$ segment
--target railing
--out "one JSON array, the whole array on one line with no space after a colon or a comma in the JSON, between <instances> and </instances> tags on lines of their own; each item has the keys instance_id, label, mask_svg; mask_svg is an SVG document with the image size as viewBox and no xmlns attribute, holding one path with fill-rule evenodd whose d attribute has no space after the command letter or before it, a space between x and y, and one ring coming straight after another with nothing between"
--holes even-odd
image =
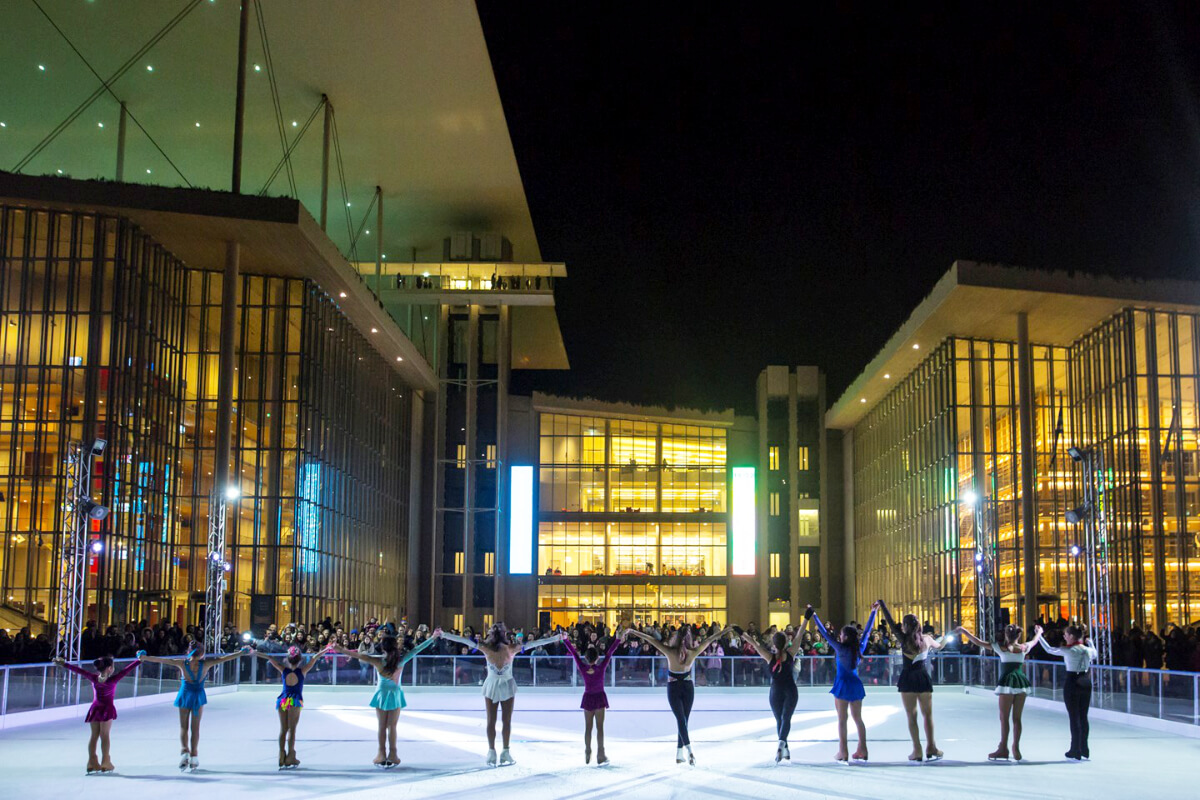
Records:
<instances>
[{"instance_id":1,"label":"railing","mask_svg":"<svg viewBox=\"0 0 1200 800\"><path fill-rule=\"evenodd\" d=\"M82 703L90 703L92 698L90 687L82 677L49 663L0 667L0 715L72 706ZM145 662L141 667L118 682L115 696L117 700L128 698L177 693L180 683L180 672L176 667ZM210 686L236 685L250 675L250 665L242 659L236 662L227 662L211 669L206 683ZM133 659L115 660L115 669L119 670ZM90 669L90 662L80 662L86 669Z\"/></svg>"},{"instance_id":2,"label":"railing","mask_svg":"<svg viewBox=\"0 0 1200 800\"><path fill-rule=\"evenodd\" d=\"M1200 673L1098 666L1092 668L1093 707L1200 726ZM0 715L90 702L90 694L81 677L47 664L0 667ZM404 666L400 681L406 687L471 687L481 685L488 671L482 655L420 655ZM769 665L759 657L699 657L692 668L696 688L752 688L770 685ZM938 685L994 687L998 676L998 660L992 657L944 653L930 660L931 679ZM568 656L517 656L512 669L519 686L555 688L582 688L583 682L573 659ZM614 656L607 665L605 684L611 688L646 688L666 686L667 660L657 656ZM377 684L376 671L368 664L340 656L329 656L310 669L305 685L367 687ZM117 686L117 699L178 692L181 672L172 666L147 663ZM260 658L247 656L211 669L208 685L277 685L280 677ZM1033 686L1033 697L1061 701L1066 675L1062 662L1028 661L1025 668ZM795 680L800 687L824 687L832 684L836 668L831 656L801 656L796 658ZM899 655L864 657L857 670L866 686L892 687L903 663Z\"/></svg>"}]
</instances>

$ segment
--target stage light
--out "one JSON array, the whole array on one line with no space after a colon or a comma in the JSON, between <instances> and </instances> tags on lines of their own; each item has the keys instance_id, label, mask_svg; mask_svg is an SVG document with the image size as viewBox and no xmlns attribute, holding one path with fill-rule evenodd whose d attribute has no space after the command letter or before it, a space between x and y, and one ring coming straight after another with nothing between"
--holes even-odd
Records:
<instances>
[{"instance_id":1,"label":"stage light","mask_svg":"<svg viewBox=\"0 0 1200 800\"><path fill-rule=\"evenodd\" d=\"M982 552L978 551L976 551L975 556L975 561L978 563L982 562L983 556Z\"/></svg>"},{"instance_id":2,"label":"stage light","mask_svg":"<svg viewBox=\"0 0 1200 800\"><path fill-rule=\"evenodd\" d=\"M224 571L226 572L230 572L231 570L231 564L229 561L225 561L222 566Z\"/></svg>"},{"instance_id":3,"label":"stage light","mask_svg":"<svg viewBox=\"0 0 1200 800\"><path fill-rule=\"evenodd\" d=\"M242 637L243 641L248 643L252 641L252 636L250 632L245 632Z\"/></svg>"},{"instance_id":4,"label":"stage light","mask_svg":"<svg viewBox=\"0 0 1200 800\"><path fill-rule=\"evenodd\" d=\"M90 519L94 521L101 521L107 517L110 512L109 508L101 505L89 499L80 499L79 506L79 510Z\"/></svg>"},{"instance_id":5,"label":"stage light","mask_svg":"<svg viewBox=\"0 0 1200 800\"><path fill-rule=\"evenodd\" d=\"M1065 517L1067 522L1073 524L1079 524L1084 518L1089 510L1087 502L1077 507L1066 512Z\"/></svg>"},{"instance_id":6,"label":"stage light","mask_svg":"<svg viewBox=\"0 0 1200 800\"><path fill-rule=\"evenodd\" d=\"M1072 544L1069 549L1069 554L1073 557L1078 557L1082 552L1081 548L1077 545Z\"/></svg>"},{"instance_id":7,"label":"stage light","mask_svg":"<svg viewBox=\"0 0 1200 800\"><path fill-rule=\"evenodd\" d=\"M1085 452L1078 447L1073 446L1068 448L1068 454L1075 462L1082 462L1086 456Z\"/></svg>"},{"instance_id":8,"label":"stage light","mask_svg":"<svg viewBox=\"0 0 1200 800\"><path fill-rule=\"evenodd\" d=\"M236 485L231 484L225 488L223 495L226 500L232 502L238 500L241 496L240 488Z\"/></svg>"},{"instance_id":9,"label":"stage light","mask_svg":"<svg viewBox=\"0 0 1200 800\"><path fill-rule=\"evenodd\" d=\"M960 502L970 505L974 505L979 501L979 497L977 493L971 490L963 492L960 496Z\"/></svg>"},{"instance_id":10,"label":"stage light","mask_svg":"<svg viewBox=\"0 0 1200 800\"><path fill-rule=\"evenodd\" d=\"M103 549L103 545L101 541L97 540L91 544L91 549L93 553L97 554L101 553Z\"/></svg>"},{"instance_id":11,"label":"stage light","mask_svg":"<svg viewBox=\"0 0 1200 800\"><path fill-rule=\"evenodd\" d=\"M91 454L95 457L101 456L104 452L107 446L106 440L102 439L95 439L91 446Z\"/></svg>"}]
</instances>

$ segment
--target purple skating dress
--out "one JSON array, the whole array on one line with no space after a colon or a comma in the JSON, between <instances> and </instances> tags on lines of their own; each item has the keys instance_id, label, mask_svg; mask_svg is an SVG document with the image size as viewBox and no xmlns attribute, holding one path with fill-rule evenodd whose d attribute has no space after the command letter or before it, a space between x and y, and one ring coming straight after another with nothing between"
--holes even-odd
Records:
<instances>
[{"instance_id":1,"label":"purple skating dress","mask_svg":"<svg viewBox=\"0 0 1200 800\"><path fill-rule=\"evenodd\" d=\"M102 682L97 674L80 668L68 663L62 663L63 668L81 676L92 684L94 694L94 698L85 718L87 722L103 722L117 719L117 712L114 701L117 683L141 665L139 661L135 660L119 671L114 672L108 679Z\"/></svg>"},{"instance_id":2,"label":"purple skating dress","mask_svg":"<svg viewBox=\"0 0 1200 800\"><path fill-rule=\"evenodd\" d=\"M605 654L593 665L589 665L582 659L572 643L568 640L563 640L568 651L573 658L584 681L584 692L580 708L584 710L595 710L609 707L604 687L604 677L608 661L614 653L619 641L617 637L613 637Z\"/></svg>"}]
</instances>

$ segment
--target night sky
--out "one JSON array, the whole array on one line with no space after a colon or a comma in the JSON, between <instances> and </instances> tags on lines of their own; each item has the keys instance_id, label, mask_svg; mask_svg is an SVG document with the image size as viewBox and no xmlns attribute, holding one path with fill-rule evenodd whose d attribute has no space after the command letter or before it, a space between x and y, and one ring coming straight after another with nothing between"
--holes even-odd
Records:
<instances>
[{"instance_id":1,"label":"night sky","mask_svg":"<svg viewBox=\"0 0 1200 800\"><path fill-rule=\"evenodd\" d=\"M512 2L477 2L544 259L567 262L570 277L555 292L572 371L525 373L515 387L605 399L753 412L754 378L767 363L816 364L827 372L832 403L957 258L1123 275L1196 278L1200 241L1200 3L1045 4L919 4L821 4L825 9L778 4L716 4Z\"/></svg>"}]
</instances>

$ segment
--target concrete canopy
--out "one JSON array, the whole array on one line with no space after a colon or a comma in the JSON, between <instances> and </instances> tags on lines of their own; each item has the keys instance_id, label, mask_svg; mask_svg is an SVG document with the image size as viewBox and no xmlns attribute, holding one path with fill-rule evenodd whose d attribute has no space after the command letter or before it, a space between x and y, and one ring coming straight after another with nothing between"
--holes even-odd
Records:
<instances>
[{"instance_id":1,"label":"concrete canopy","mask_svg":"<svg viewBox=\"0 0 1200 800\"><path fill-rule=\"evenodd\" d=\"M350 229L371 230L357 241L363 260L375 258L375 213L363 224L376 184L384 189L384 252L406 260L439 260L443 237L459 229L508 235L518 260L542 260L477 12L471 0L358 0L349 4L320 0L261 0L286 136L292 142L325 93L333 105L347 190L344 200L335 157L331 169L328 233L342 253L349 255ZM230 185L239 10L238 0L200 0L180 23L110 86L184 175L186 183L131 120L127 129L125 181L228 190ZM101 84L33 2L0 3L0 29L6 32L0 64L0 169L11 169ZM119 1L39 0L42 7L102 77L109 78L175 15L192 6L194 0L123 0ZM105 92L21 171L28 174L114 179L119 103ZM250 16L243 193L258 194L283 153L270 91L267 64L256 21ZM315 218L320 218L321 114L292 153L297 197ZM286 170L275 179L267 194L291 195Z\"/></svg>"}]
</instances>

